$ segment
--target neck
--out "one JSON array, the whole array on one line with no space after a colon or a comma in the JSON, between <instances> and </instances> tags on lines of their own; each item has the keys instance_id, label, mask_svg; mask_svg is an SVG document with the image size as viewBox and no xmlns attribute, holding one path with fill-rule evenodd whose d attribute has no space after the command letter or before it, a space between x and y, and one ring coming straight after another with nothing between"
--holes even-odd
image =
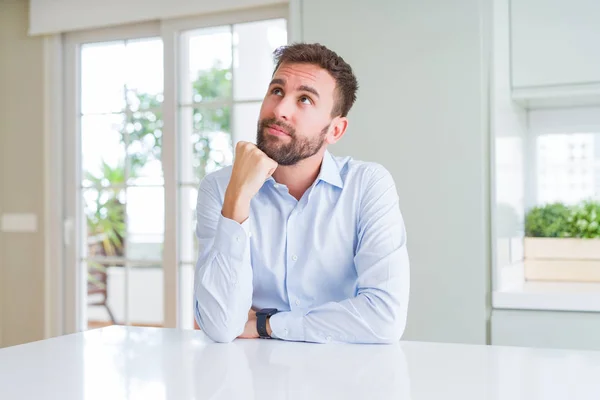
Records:
<instances>
[{"instance_id":1,"label":"neck","mask_svg":"<svg viewBox=\"0 0 600 400\"><path fill-rule=\"evenodd\" d=\"M313 156L303 160L296 164L291 166L279 166L272 175L275 181L286 186L293 197L299 200L316 179L319 174L325 150L322 150Z\"/></svg>"}]
</instances>

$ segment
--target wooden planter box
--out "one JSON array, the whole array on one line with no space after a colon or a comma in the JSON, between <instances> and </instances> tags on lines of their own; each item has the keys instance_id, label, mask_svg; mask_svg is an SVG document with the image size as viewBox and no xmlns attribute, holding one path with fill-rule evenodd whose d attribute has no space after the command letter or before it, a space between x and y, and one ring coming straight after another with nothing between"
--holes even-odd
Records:
<instances>
[{"instance_id":1,"label":"wooden planter box","mask_svg":"<svg viewBox=\"0 0 600 400\"><path fill-rule=\"evenodd\" d=\"M577 282L600 282L600 239L541 238L526 237L524 242L525 274L525 279L529 281L554 281Z\"/></svg>"}]
</instances>

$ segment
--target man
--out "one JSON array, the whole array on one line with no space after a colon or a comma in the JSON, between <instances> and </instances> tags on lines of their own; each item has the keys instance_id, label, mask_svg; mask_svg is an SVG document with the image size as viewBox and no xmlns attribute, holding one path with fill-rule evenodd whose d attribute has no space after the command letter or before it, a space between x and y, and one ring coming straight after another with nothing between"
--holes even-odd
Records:
<instances>
[{"instance_id":1,"label":"man","mask_svg":"<svg viewBox=\"0 0 600 400\"><path fill-rule=\"evenodd\" d=\"M319 44L296 44L278 49L275 53L276 67L260 111L257 134L257 145L241 142L237 144L233 166L208 175L200 184L197 207L197 233L200 249L195 274L195 322L212 340L228 343L236 338L274 338L291 341L365 343L390 343L400 340L406 324L409 288L409 264L404 223L400 212L395 184L389 172L380 165L332 156L326 148L342 138L348 125L347 115L356 98L358 84L350 66L334 52Z\"/></svg>"}]
</instances>

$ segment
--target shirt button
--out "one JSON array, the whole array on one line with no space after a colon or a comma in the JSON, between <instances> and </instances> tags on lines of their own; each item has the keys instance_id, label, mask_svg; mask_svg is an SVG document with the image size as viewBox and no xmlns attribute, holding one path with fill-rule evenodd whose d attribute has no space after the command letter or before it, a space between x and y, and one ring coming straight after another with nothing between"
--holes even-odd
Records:
<instances>
[{"instance_id":1,"label":"shirt button","mask_svg":"<svg viewBox=\"0 0 600 400\"><path fill-rule=\"evenodd\" d=\"M326 339L327 342L329 342L333 339L332 338L331 336L327 336Z\"/></svg>"},{"instance_id":2,"label":"shirt button","mask_svg":"<svg viewBox=\"0 0 600 400\"><path fill-rule=\"evenodd\" d=\"M298 299L295 301L295 305L298 306L300 305L300 301Z\"/></svg>"},{"instance_id":3,"label":"shirt button","mask_svg":"<svg viewBox=\"0 0 600 400\"><path fill-rule=\"evenodd\" d=\"M276 183L275 185L274 183L274 188L278 189L280 186L280 185Z\"/></svg>"},{"instance_id":4,"label":"shirt button","mask_svg":"<svg viewBox=\"0 0 600 400\"><path fill-rule=\"evenodd\" d=\"M293 261L297 261L298 258L297 255L293 255L292 258Z\"/></svg>"},{"instance_id":5,"label":"shirt button","mask_svg":"<svg viewBox=\"0 0 600 400\"><path fill-rule=\"evenodd\" d=\"M240 242L241 238L240 240L240 236L236 236L236 241L239 242Z\"/></svg>"}]
</instances>

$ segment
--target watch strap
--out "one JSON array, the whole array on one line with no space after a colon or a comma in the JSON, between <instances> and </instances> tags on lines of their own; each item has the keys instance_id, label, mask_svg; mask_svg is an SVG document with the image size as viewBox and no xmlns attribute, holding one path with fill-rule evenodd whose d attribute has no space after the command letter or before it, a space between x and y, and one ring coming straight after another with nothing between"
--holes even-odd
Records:
<instances>
[{"instance_id":1,"label":"watch strap","mask_svg":"<svg viewBox=\"0 0 600 400\"><path fill-rule=\"evenodd\" d=\"M257 316L257 330L260 338L270 338L270 336L267 331L267 319L271 316L267 314L258 313Z\"/></svg>"},{"instance_id":2,"label":"watch strap","mask_svg":"<svg viewBox=\"0 0 600 400\"><path fill-rule=\"evenodd\" d=\"M273 308L268 308L260 310L256 313L257 319L257 331L260 338L271 338L267 331L267 322L270 317L278 312L278 310Z\"/></svg>"}]
</instances>

